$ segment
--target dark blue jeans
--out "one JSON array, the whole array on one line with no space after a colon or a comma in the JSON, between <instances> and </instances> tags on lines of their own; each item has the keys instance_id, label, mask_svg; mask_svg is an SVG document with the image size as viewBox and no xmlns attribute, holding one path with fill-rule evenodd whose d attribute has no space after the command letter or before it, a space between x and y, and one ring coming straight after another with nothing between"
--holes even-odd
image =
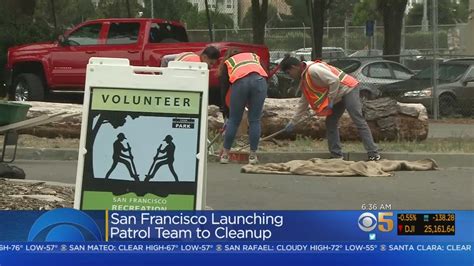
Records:
<instances>
[{"instance_id":1,"label":"dark blue jeans","mask_svg":"<svg viewBox=\"0 0 474 266\"><path fill-rule=\"evenodd\" d=\"M230 101L230 113L227 127L224 139L224 148L230 150L231 147L235 138L236 133L241 122L246 105L248 105L249 137L250 147L251 151L257 151L261 132L261 124L260 124L264 102L267 95L267 84L266 79L255 72L236 81L232 86Z\"/></svg>"}]
</instances>

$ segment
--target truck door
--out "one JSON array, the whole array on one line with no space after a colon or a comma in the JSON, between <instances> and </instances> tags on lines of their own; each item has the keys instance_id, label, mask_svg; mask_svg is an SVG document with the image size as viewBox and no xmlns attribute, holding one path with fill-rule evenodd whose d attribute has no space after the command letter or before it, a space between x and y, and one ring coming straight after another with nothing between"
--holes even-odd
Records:
<instances>
[{"instance_id":1,"label":"truck door","mask_svg":"<svg viewBox=\"0 0 474 266\"><path fill-rule=\"evenodd\" d=\"M106 36L105 45L101 48L100 57L123 58L129 59L131 65L142 65L142 47L138 44L143 43L143 34L140 34L140 29L145 27L139 22L112 22L106 24L107 33Z\"/></svg>"},{"instance_id":2,"label":"truck door","mask_svg":"<svg viewBox=\"0 0 474 266\"><path fill-rule=\"evenodd\" d=\"M78 89L79 90L84 88L86 67L90 58L98 55L98 51L100 44L100 35L102 28L102 23L91 23L78 28L65 37L64 42L51 51L51 75L52 87L70 88L74 90Z\"/></svg>"}]
</instances>

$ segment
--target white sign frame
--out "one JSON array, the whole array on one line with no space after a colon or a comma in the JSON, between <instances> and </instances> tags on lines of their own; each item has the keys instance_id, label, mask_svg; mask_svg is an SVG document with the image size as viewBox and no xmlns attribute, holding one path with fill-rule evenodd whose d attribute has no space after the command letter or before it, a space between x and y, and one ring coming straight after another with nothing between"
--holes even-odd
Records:
<instances>
[{"instance_id":1,"label":"white sign frame","mask_svg":"<svg viewBox=\"0 0 474 266\"><path fill-rule=\"evenodd\" d=\"M76 176L76 186L74 202L74 208L80 209L82 204L83 182L85 156L88 152L86 148L86 139L88 135L89 112L91 104L91 88L117 88L135 90L155 90L175 92L197 92L201 94L200 124L199 135L199 153L195 156L199 160L196 183L197 189L195 199L195 210L204 210L206 205L205 198L206 198L207 146L207 133L208 121L207 116L209 81L209 72L207 64L204 63L172 61L167 68L151 67L131 66L128 59L112 58L104 58L94 57L89 60L87 67L83 107L81 133L78 158L78 164Z\"/></svg>"}]
</instances>

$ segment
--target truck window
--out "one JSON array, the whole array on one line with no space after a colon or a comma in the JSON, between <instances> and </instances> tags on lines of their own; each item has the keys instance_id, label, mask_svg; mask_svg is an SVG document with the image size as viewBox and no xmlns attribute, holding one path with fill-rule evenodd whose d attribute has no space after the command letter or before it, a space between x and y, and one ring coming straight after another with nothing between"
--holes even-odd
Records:
<instances>
[{"instance_id":1,"label":"truck window","mask_svg":"<svg viewBox=\"0 0 474 266\"><path fill-rule=\"evenodd\" d=\"M182 27L169 24L165 23L152 23L150 30L149 39L149 43L164 43L183 42L187 42L188 38L185 29Z\"/></svg>"},{"instance_id":2,"label":"truck window","mask_svg":"<svg viewBox=\"0 0 474 266\"><path fill-rule=\"evenodd\" d=\"M81 27L75 31L70 34L67 39L68 45L74 46L83 45L97 45L99 41L99 37L102 25L101 23L96 23L98 24L91 24Z\"/></svg>"},{"instance_id":3,"label":"truck window","mask_svg":"<svg viewBox=\"0 0 474 266\"><path fill-rule=\"evenodd\" d=\"M106 44L135 44L138 40L138 36L140 28L140 23L123 22L119 23L111 23L108 34Z\"/></svg>"}]
</instances>

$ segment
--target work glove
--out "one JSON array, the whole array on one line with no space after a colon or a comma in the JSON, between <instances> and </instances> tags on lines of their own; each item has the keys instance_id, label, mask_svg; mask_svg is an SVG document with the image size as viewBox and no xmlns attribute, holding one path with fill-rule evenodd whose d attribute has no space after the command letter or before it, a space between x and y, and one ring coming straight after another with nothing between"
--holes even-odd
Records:
<instances>
[{"instance_id":1,"label":"work glove","mask_svg":"<svg viewBox=\"0 0 474 266\"><path fill-rule=\"evenodd\" d=\"M330 101L327 107L331 109L333 109L333 103L334 102Z\"/></svg>"},{"instance_id":2,"label":"work glove","mask_svg":"<svg viewBox=\"0 0 474 266\"><path fill-rule=\"evenodd\" d=\"M290 133L294 131L295 125L291 122L289 122L285 127L285 132Z\"/></svg>"}]
</instances>

